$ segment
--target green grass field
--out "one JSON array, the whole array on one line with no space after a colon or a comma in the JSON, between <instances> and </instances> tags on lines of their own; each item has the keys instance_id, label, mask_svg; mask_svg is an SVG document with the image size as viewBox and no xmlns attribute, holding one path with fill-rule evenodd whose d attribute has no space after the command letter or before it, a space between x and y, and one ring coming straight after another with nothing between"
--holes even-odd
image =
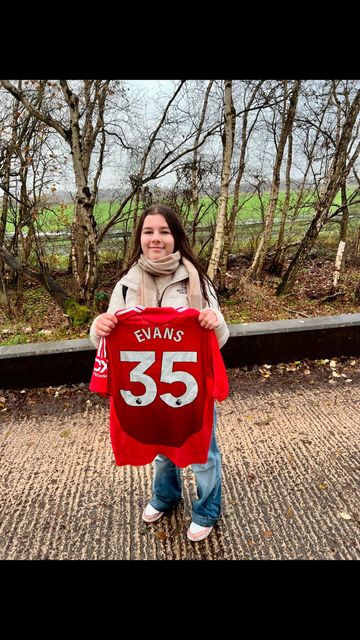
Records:
<instances>
[{"instance_id":1,"label":"green grass field","mask_svg":"<svg viewBox=\"0 0 360 640\"><path fill-rule=\"evenodd\" d=\"M39 231L50 232L68 231L72 222L74 210L74 205L54 205L51 209L40 210L37 215L37 226ZM248 224L261 222L262 216L262 209L266 212L269 201L270 193L263 194L262 202L258 195L241 194L239 203L240 207L237 218L238 225L244 223ZM119 202L101 203L96 205L94 212L95 219L100 229L107 223L117 210ZM201 202L201 226L207 226L214 223L218 206L207 197L202 197ZM314 212L312 198L309 194L297 214L297 221L310 220ZM130 203L128 203L122 214L122 219L115 224L117 229L131 230L132 218ZM280 216L282 206L285 196L284 192L280 192L275 219L275 225ZM288 218L290 224L298 194L292 193L290 201L290 208ZM9 214L6 231L10 233L14 232L14 225ZM334 200L334 210L340 203L340 192ZM186 209L185 204L179 202L179 210L185 213ZM232 207L232 197L230 197L228 207ZM348 190L350 196L353 190Z\"/></svg>"}]
</instances>

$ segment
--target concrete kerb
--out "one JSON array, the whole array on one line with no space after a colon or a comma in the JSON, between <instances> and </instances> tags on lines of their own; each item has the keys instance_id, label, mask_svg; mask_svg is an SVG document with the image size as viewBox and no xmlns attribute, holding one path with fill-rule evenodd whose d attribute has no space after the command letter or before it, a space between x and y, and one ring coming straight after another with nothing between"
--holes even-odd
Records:
<instances>
[{"instance_id":1,"label":"concrete kerb","mask_svg":"<svg viewBox=\"0 0 360 640\"><path fill-rule=\"evenodd\" d=\"M327 357L356 355L360 354L360 313L321 317L229 325L230 333L229 340L222 350L224 361L227 367L269 363L288 362L305 358L313 359ZM0 388L20 388L89 382L94 362L95 351L90 339L78 339L0 347Z\"/></svg>"}]
</instances>

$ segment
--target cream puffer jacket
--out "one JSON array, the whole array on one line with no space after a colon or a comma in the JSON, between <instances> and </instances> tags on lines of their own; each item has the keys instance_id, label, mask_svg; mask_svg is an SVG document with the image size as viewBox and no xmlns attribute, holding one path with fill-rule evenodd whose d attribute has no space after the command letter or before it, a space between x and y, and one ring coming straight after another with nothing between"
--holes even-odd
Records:
<instances>
[{"instance_id":1,"label":"cream puffer jacket","mask_svg":"<svg viewBox=\"0 0 360 640\"><path fill-rule=\"evenodd\" d=\"M111 296L107 312L114 313L118 310L129 307L136 306L137 302L137 289L141 273L140 268L136 263L121 279L116 285ZM188 278L188 273L184 265L180 264L174 273L172 280L165 288L159 301L159 306L164 307L182 307L189 308L186 285ZM229 330L219 307L214 288L207 286L208 297L211 302L209 306L204 306L204 309L211 308L215 313L220 323L219 327L214 329L220 348L227 342L229 335ZM100 339L96 333L94 327L94 320L90 329L90 338L96 348L98 346ZM129 288L126 293L126 303L124 300L122 287L124 285Z\"/></svg>"}]
</instances>

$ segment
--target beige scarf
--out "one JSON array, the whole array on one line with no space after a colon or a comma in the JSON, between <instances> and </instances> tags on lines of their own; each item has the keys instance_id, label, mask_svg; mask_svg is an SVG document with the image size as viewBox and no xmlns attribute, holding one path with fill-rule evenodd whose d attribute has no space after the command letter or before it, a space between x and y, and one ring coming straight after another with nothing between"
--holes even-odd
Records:
<instances>
[{"instance_id":1,"label":"beige scarf","mask_svg":"<svg viewBox=\"0 0 360 640\"><path fill-rule=\"evenodd\" d=\"M142 253L137 263L141 270L141 276L137 292L137 304L147 307L158 307L158 294L154 277L162 277L173 274L179 266L181 259L187 271L189 276L187 283L187 292L190 308L194 308L199 310L203 307L200 283L198 272L194 265L187 259L181 256L180 251L174 253L166 256L155 261L147 258Z\"/></svg>"}]
</instances>

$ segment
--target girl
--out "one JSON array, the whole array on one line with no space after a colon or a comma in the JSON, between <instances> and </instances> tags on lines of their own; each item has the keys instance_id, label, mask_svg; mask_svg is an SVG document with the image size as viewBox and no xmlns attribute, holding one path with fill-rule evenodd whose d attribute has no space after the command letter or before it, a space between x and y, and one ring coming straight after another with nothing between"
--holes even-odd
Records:
<instances>
[{"instance_id":1,"label":"girl","mask_svg":"<svg viewBox=\"0 0 360 640\"><path fill-rule=\"evenodd\" d=\"M198 318L200 325L208 330L214 330L221 348L226 342L229 335L229 331L219 307L216 294L213 285L202 266L194 256L184 229L177 215L171 208L161 205L153 205L144 211L139 220L135 236L134 250L125 269L120 274L120 279L113 291L107 312L95 317L90 330L90 337L94 345L98 346L100 338L108 336L118 322L113 313L120 309L140 305L147 307L189 307L201 310ZM214 423L207 463L191 465L196 478L198 500L192 502L192 521L187 533L188 539L194 542L204 540L210 533L220 514L221 506L221 457L215 438L216 412L214 412ZM180 469L164 455L160 454L154 460L153 494L142 515L143 520L148 523L155 522L161 518L166 510L176 506L181 496L181 484Z\"/></svg>"}]
</instances>

